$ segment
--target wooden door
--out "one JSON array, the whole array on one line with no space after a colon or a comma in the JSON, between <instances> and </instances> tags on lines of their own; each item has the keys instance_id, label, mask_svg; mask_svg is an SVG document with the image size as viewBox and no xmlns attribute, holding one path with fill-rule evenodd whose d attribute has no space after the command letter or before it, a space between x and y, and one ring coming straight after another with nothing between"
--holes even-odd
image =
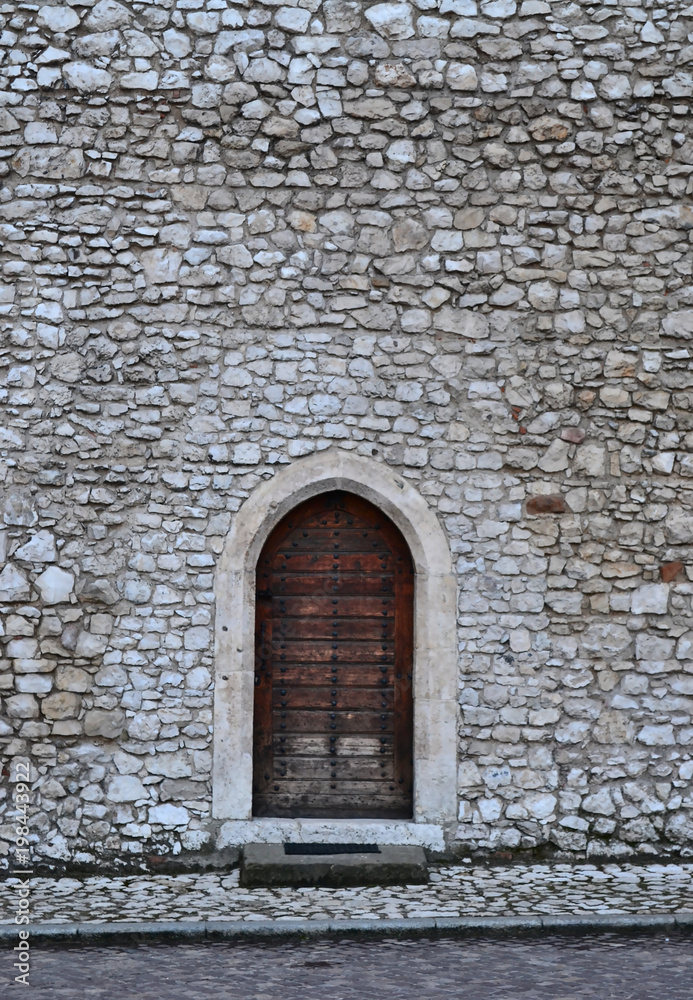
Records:
<instances>
[{"instance_id":1,"label":"wooden door","mask_svg":"<svg viewBox=\"0 0 693 1000\"><path fill-rule=\"evenodd\" d=\"M271 534L258 561L257 574L253 808L255 816L411 818L412 812L413 699L412 694L413 623L413 567L406 541L393 523L369 502L346 492L330 492L304 502L284 518Z\"/></svg>"}]
</instances>

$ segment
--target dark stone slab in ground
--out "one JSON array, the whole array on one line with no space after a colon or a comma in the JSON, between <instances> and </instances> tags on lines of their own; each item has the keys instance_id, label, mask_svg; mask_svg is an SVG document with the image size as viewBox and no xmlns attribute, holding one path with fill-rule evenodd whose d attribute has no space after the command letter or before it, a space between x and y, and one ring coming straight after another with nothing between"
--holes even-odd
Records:
<instances>
[{"instance_id":1,"label":"dark stone slab in ground","mask_svg":"<svg viewBox=\"0 0 693 1000\"><path fill-rule=\"evenodd\" d=\"M111 947L32 943L29 1000L157 1000L374 1000L557 1000L692 1000L693 948L690 939L667 933L644 936L590 936L573 939L548 935L541 940L391 939L289 940L271 944L239 941L218 943L180 942L174 946L132 942ZM0 997L22 997L21 989L11 987L11 952L7 952L4 982L0 981Z\"/></svg>"},{"instance_id":2,"label":"dark stone slab in ground","mask_svg":"<svg viewBox=\"0 0 693 1000\"><path fill-rule=\"evenodd\" d=\"M35 877L85 879L95 875L106 878L130 875L166 875L214 873L229 872L238 866L241 852L235 846L218 850L184 851L177 855L172 854L158 855L153 854L125 855L106 852L93 861L79 862L36 858L32 860L32 872ZM13 876L12 863L0 864L0 882Z\"/></svg>"},{"instance_id":3,"label":"dark stone slab in ground","mask_svg":"<svg viewBox=\"0 0 693 1000\"><path fill-rule=\"evenodd\" d=\"M284 844L249 844L244 847L241 868L241 885L248 887L271 886L342 886L365 885L422 884L428 881L427 862L423 847L379 845L376 851L366 849L371 845L362 845L365 850L354 852L351 845L330 845L336 853L318 853L310 850L318 845L305 845L306 853L294 854L295 845L290 845L292 853L286 853ZM328 845L319 845L324 850Z\"/></svg>"}]
</instances>

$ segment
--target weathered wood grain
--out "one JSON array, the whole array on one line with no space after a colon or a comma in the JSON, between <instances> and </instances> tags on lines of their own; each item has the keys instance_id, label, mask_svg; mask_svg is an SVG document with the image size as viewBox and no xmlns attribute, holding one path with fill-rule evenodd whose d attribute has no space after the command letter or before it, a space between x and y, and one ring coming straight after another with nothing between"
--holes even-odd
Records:
<instances>
[{"instance_id":1,"label":"weathered wood grain","mask_svg":"<svg viewBox=\"0 0 693 1000\"><path fill-rule=\"evenodd\" d=\"M404 818L411 815L413 711L411 675L413 648L413 567L404 539L392 523L366 501L348 494L332 493L310 500L293 511L273 530L258 561L255 699L254 813L263 816Z\"/></svg>"}]
</instances>

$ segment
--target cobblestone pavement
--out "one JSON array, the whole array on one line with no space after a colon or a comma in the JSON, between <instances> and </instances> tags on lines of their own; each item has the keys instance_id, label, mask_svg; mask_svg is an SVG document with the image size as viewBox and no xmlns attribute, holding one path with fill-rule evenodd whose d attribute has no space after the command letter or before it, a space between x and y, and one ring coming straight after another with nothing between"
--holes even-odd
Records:
<instances>
[{"instance_id":1,"label":"cobblestone pavement","mask_svg":"<svg viewBox=\"0 0 693 1000\"><path fill-rule=\"evenodd\" d=\"M683 864L608 864L505 866L456 865L432 868L430 885L385 887L244 889L238 886L239 873L103 877L47 879L38 878L31 880L31 911L33 923L181 920L362 919L598 913L668 913L693 911L693 863ZM13 922L16 903L16 878L0 882L0 924Z\"/></svg>"},{"instance_id":2,"label":"cobblestone pavement","mask_svg":"<svg viewBox=\"0 0 693 1000\"><path fill-rule=\"evenodd\" d=\"M408 940L307 942L260 945L247 943L93 948L37 948L32 958L30 1000L112 1000L116 991L119 1000L321 1000L446 1000L613 1000L690 1000L693 977L693 941L662 936L655 938L589 938L578 941L549 937L542 941ZM0 983L0 997L14 997L17 991ZM11 959L5 958L6 977Z\"/></svg>"}]
</instances>

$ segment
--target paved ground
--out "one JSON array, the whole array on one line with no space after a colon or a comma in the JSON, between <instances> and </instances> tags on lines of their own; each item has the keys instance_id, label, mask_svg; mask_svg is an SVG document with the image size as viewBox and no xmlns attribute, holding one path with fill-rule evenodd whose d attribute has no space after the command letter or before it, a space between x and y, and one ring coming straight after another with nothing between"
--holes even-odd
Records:
<instances>
[{"instance_id":1,"label":"paved ground","mask_svg":"<svg viewBox=\"0 0 693 1000\"><path fill-rule=\"evenodd\" d=\"M430 885L365 888L243 889L238 886L238 871L228 874L132 876L112 878L94 877L83 879L32 879L30 903L32 923L99 923L107 921L282 920L290 919L327 920L487 916L610 913L662 914L693 911L693 863L681 864L606 864L506 866L457 865L433 868ZM13 923L17 891L16 879L0 882L0 926Z\"/></svg>"},{"instance_id":2,"label":"paved ground","mask_svg":"<svg viewBox=\"0 0 693 1000\"><path fill-rule=\"evenodd\" d=\"M11 960L6 956L4 974L0 970L0 998L11 1000L22 994L34 1000L186 1000L430 1000L691 1000L693 993L693 940L661 936L653 938L585 938L575 941L549 937L542 942L465 940L343 941L258 945L246 943L134 947L35 949L28 993L9 985Z\"/></svg>"}]
</instances>

